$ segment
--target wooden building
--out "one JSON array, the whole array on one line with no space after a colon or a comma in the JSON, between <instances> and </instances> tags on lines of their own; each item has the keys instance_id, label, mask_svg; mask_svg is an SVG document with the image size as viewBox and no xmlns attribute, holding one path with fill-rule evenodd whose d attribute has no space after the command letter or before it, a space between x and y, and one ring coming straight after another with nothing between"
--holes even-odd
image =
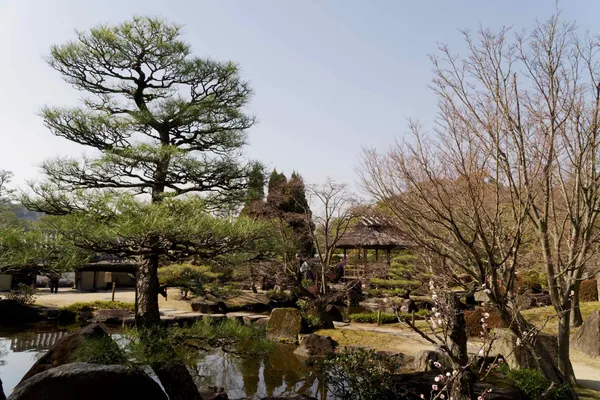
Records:
<instances>
[{"instance_id":1,"label":"wooden building","mask_svg":"<svg viewBox=\"0 0 600 400\"><path fill-rule=\"evenodd\" d=\"M382 259L389 263L391 256L391 252L397 250L404 250L410 248L411 246L406 234L402 231L398 223L392 218L380 216L362 216L355 226L349 229L340 239L335 248L344 250L344 256L346 256L348 250L354 250L358 252L358 261L357 265L347 265L344 272L344 278L349 279L358 279L363 277L368 269L368 250L375 250L375 261L378 262Z\"/></svg>"}]
</instances>

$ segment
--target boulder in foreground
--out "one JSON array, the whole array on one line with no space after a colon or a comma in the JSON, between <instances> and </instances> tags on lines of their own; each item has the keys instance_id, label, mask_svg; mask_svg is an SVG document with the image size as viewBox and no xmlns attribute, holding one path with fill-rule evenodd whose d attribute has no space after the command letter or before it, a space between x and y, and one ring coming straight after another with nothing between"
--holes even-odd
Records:
<instances>
[{"instance_id":1,"label":"boulder in foreground","mask_svg":"<svg viewBox=\"0 0 600 400\"><path fill-rule=\"evenodd\" d=\"M108 398L115 400L129 400L133 399L156 400L167 400L167 396L157 383L142 371L138 370L132 370L120 365L102 365L83 363L72 363L49 369L43 372L39 373L20 383L7 400L104 400Z\"/></svg>"}]
</instances>

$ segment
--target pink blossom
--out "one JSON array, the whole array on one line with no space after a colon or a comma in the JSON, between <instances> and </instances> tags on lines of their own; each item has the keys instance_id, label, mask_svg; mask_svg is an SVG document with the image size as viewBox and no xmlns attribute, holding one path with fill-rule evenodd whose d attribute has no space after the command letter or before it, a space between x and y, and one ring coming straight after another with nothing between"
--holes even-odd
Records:
<instances>
[{"instance_id":1,"label":"pink blossom","mask_svg":"<svg viewBox=\"0 0 600 400\"><path fill-rule=\"evenodd\" d=\"M436 362L433 363L436 368L441 368L441 364L440 363L436 361Z\"/></svg>"},{"instance_id":2,"label":"pink blossom","mask_svg":"<svg viewBox=\"0 0 600 400\"><path fill-rule=\"evenodd\" d=\"M440 398L443 399L445 399L445 395L444 394L440 394Z\"/></svg>"},{"instance_id":3,"label":"pink blossom","mask_svg":"<svg viewBox=\"0 0 600 400\"><path fill-rule=\"evenodd\" d=\"M438 385L434 384L432 386L433 391L434 390L438 390Z\"/></svg>"},{"instance_id":4,"label":"pink blossom","mask_svg":"<svg viewBox=\"0 0 600 400\"><path fill-rule=\"evenodd\" d=\"M503 358L499 358L498 361L500 364L504 363L504 359Z\"/></svg>"}]
</instances>

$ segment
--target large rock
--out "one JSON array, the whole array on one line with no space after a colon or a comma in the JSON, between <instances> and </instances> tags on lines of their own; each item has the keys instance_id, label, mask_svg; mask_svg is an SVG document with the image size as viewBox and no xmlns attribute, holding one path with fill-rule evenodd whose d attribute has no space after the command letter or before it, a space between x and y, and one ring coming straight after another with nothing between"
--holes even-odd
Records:
<instances>
[{"instance_id":1,"label":"large rock","mask_svg":"<svg viewBox=\"0 0 600 400\"><path fill-rule=\"evenodd\" d=\"M96 322L101 322L107 324L121 324L124 318L133 315L130 311L122 309L104 309L100 310L93 311L93 320Z\"/></svg>"},{"instance_id":2,"label":"large rock","mask_svg":"<svg viewBox=\"0 0 600 400\"><path fill-rule=\"evenodd\" d=\"M108 398L112 400L129 400L133 399L156 400L166 400L167 396L157 383L142 371L138 370L132 370L120 365L100 365L84 363L72 363L49 369L21 382L13 391L7 400L104 400Z\"/></svg>"},{"instance_id":3,"label":"large rock","mask_svg":"<svg viewBox=\"0 0 600 400\"><path fill-rule=\"evenodd\" d=\"M194 298L191 302L191 307L193 311L198 312L205 314L217 314L221 312L221 309L218 303L201 298Z\"/></svg>"},{"instance_id":4,"label":"large rock","mask_svg":"<svg viewBox=\"0 0 600 400\"><path fill-rule=\"evenodd\" d=\"M508 329L497 328L494 331L496 338L493 343L490 352L490 356L502 355L510 367L519 369L528 368L537 369L534 357L527 348L523 344L517 345L517 337L513 332ZM558 353L556 336L544 333L538 333L536 339L550 354L556 362Z\"/></svg>"},{"instance_id":5,"label":"large rock","mask_svg":"<svg viewBox=\"0 0 600 400\"><path fill-rule=\"evenodd\" d=\"M310 334L303 337L301 344L294 352L294 354L304 357L310 358L317 357L324 357L333 353L338 345L338 343L330 337L322 336L314 334Z\"/></svg>"},{"instance_id":6,"label":"large rock","mask_svg":"<svg viewBox=\"0 0 600 400\"><path fill-rule=\"evenodd\" d=\"M74 356L81 345L87 340L91 340L111 339L100 324L94 323L66 336L61 339L40 358L29 370L22 379L21 383L27 380L35 375L56 367L74 362ZM114 347L108 350L117 353L121 351L116 343L110 341Z\"/></svg>"},{"instance_id":7,"label":"large rock","mask_svg":"<svg viewBox=\"0 0 600 400\"><path fill-rule=\"evenodd\" d=\"M576 333L573 340L573 346L587 355L594 358L600 356L600 310L596 310L584 321L582 326Z\"/></svg>"},{"instance_id":8,"label":"large rock","mask_svg":"<svg viewBox=\"0 0 600 400\"><path fill-rule=\"evenodd\" d=\"M452 368L452 363L449 357L446 353L440 351L428 350L423 350L417 354L413 362L413 366L414 370L418 372L431 371L439 370L439 368L435 367L434 363L437 362L441 364L441 368Z\"/></svg>"},{"instance_id":9,"label":"large rock","mask_svg":"<svg viewBox=\"0 0 600 400\"><path fill-rule=\"evenodd\" d=\"M0 324L17 324L41 321L43 318L38 308L34 306L25 305L15 300L0 300Z\"/></svg>"},{"instance_id":10,"label":"large rock","mask_svg":"<svg viewBox=\"0 0 600 400\"><path fill-rule=\"evenodd\" d=\"M292 308L277 308L272 311L267 328L267 338L271 340L292 343L296 343L298 339L298 335L301 328L301 314L299 310Z\"/></svg>"},{"instance_id":11,"label":"large rock","mask_svg":"<svg viewBox=\"0 0 600 400\"><path fill-rule=\"evenodd\" d=\"M342 314L338 308L335 305L329 304L326 307L326 314L330 317L333 322L344 322L344 319Z\"/></svg>"},{"instance_id":12,"label":"large rock","mask_svg":"<svg viewBox=\"0 0 600 400\"><path fill-rule=\"evenodd\" d=\"M348 305L358 306L363 299L362 287L362 283L359 279L355 281L352 281L346 284L345 291L346 289L346 296Z\"/></svg>"}]
</instances>

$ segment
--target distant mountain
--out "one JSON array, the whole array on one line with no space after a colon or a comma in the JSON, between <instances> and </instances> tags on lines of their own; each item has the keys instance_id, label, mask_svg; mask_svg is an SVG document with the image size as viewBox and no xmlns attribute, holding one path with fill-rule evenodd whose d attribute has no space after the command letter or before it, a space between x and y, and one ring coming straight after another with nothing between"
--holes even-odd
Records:
<instances>
[{"instance_id":1,"label":"distant mountain","mask_svg":"<svg viewBox=\"0 0 600 400\"><path fill-rule=\"evenodd\" d=\"M5 209L10 212L14 213L17 217L17 218L22 220L34 222L39 220L45 215L42 213L28 210L21 204L12 204Z\"/></svg>"}]
</instances>

